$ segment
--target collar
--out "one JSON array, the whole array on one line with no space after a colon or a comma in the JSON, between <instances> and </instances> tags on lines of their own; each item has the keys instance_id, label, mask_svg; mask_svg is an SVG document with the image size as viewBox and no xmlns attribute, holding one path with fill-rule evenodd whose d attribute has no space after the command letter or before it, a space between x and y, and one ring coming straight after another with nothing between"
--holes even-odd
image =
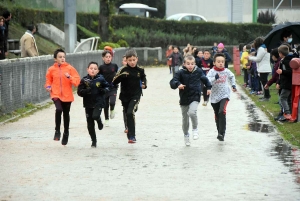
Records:
<instances>
[{"instance_id":1,"label":"collar","mask_svg":"<svg viewBox=\"0 0 300 201\"><path fill-rule=\"evenodd\" d=\"M213 70L220 71L224 71L225 69L225 67L220 69L221 68L217 68L216 66L212 67L215 69Z\"/></svg>"}]
</instances>

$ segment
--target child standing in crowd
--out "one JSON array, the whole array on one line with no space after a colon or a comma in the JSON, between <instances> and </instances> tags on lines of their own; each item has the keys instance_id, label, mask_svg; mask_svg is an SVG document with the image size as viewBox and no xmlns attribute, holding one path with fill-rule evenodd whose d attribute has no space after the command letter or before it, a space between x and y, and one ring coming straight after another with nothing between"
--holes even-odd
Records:
<instances>
[{"instance_id":1,"label":"child standing in crowd","mask_svg":"<svg viewBox=\"0 0 300 201\"><path fill-rule=\"evenodd\" d=\"M82 78L79 85L77 90L77 94L83 98L83 105L85 108L86 118L88 131L90 135L92 142L91 147L96 148L97 146L97 141L95 129L95 125L94 121L97 121L99 130L103 130L103 125L101 119L101 112L105 105L105 94L108 90L109 84L102 75L98 75L99 70L98 69L98 63L94 62L90 62L87 69L88 75Z\"/></svg>"},{"instance_id":2,"label":"child standing in crowd","mask_svg":"<svg viewBox=\"0 0 300 201\"><path fill-rule=\"evenodd\" d=\"M177 46L174 46L173 51L173 53L167 58L172 61L172 67L173 77L174 77L176 72L179 70L179 66L182 64L183 58Z\"/></svg>"},{"instance_id":3,"label":"child standing in crowd","mask_svg":"<svg viewBox=\"0 0 300 201\"><path fill-rule=\"evenodd\" d=\"M213 60L209 57L211 56L209 50L204 50L204 56L202 60L201 58L201 62L199 67L202 68L203 71L206 76L208 72L213 66ZM207 93L207 88L204 84L203 82L201 86L202 87L203 97L204 101L202 105L205 106L207 106L207 103L209 99L209 95Z\"/></svg>"},{"instance_id":4,"label":"child standing in crowd","mask_svg":"<svg viewBox=\"0 0 300 201\"><path fill-rule=\"evenodd\" d=\"M169 67L170 75L172 72L171 68L172 64L172 61L167 58L172 54L173 50L173 46L171 45L169 45L168 50L166 52L166 57L168 60L167 59L167 64Z\"/></svg>"},{"instance_id":5,"label":"child standing in crowd","mask_svg":"<svg viewBox=\"0 0 300 201\"><path fill-rule=\"evenodd\" d=\"M289 63L292 59L294 57L291 53L289 56L289 47L285 45L281 45L278 49L279 57L280 55L281 61L279 67L280 68L276 71L279 75L279 79L276 88L281 90L280 95L280 103L283 108L284 115L283 113L283 115L285 119L290 120L291 118L291 110L290 106L291 104L289 98L291 94L292 84L292 70L289 64Z\"/></svg>"},{"instance_id":6,"label":"child standing in crowd","mask_svg":"<svg viewBox=\"0 0 300 201\"><path fill-rule=\"evenodd\" d=\"M219 43L217 47L217 53L223 53L225 57L225 68L228 68L228 63L232 61L232 60L227 51L225 48L225 47L223 43Z\"/></svg>"},{"instance_id":7,"label":"child standing in crowd","mask_svg":"<svg viewBox=\"0 0 300 201\"><path fill-rule=\"evenodd\" d=\"M104 62L104 64L100 65L99 68L99 74L103 75L103 76L107 82L111 84L113 79L116 74L118 70L118 68L117 64L113 63L111 63L113 55L113 54L112 50L104 50L102 54L102 58ZM109 127L109 118L113 119L115 115L114 107L115 107L117 91L118 87L117 85L113 86L111 85L108 92L105 94L106 98L105 99L106 105L104 109L105 121L105 126ZM109 107L110 109L110 117L109 114Z\"/></svg>"},{"instance_id":8,"label":"child standing in crowd","mask_svg":"<svg viewBox=\"0 0 300 201\"><path fill-rule=\"evenodd\" d=\"M199 138L198 127L197 110L201 97L201 81L206 85L207 89L207 95L211 94L210 93L211 85L207 78L201 69L195 66L195 58L190 55L185 57L184 61L184 65L182 69L178 71L170 82L171 89L179 89L180 103L182 114L182 128L184 135L184 139L186 146L190 146L189 133L189 116L192 122L192 127L193 139L196 140Z\"/></svg>"},{"instance_id":9,"label":"child standing in crowd","mask_svg":"<svg viewBox=\"0 0 300 201\"><path fill-rule=\"evenodd\" d=\"M54 58L55 62L53 66L49 67L46 74L46 80L45 87L48 92L50 92L50 96L54 103L56 108L55 117L55 129L54 140L59 142L61 135L60 129L61 123L61 116L63 112L64 130L63 137L61 142L63 146L68 143L69 133L69 129L70 117L69 115L71 104L74 100L72 89L72 85L78 86L80 81L80 77L78 73L75 68L66 62L65 59L66 53L61 49L57 49L54 53Z\"/></svg>"},{"instance_id":10,"label":"child standing in crowd","mask_svg":"<svg viewBox=\"0 0 300 201\"><path fill-rule=\"evenodd\" d=\"M217 51L218 49L217 44L215 41L212 48L211 47L212 51L212 56L214 56L214 55Z\"/></svg>"},{"instance_id":11,"label":"child standing in crowd","mask_svg":"<svg viewBox=\"0 0 300 201\"><path fill-rule=\"evenodd\" d=\"M116 75L113 80L114 85L121 83L121 90L119 99L122 101L123 111L126 115L126 124L124 124L128 126L127 139L128 137L128 143L136 143L135 128L135 113L142 94L142 89L147 89L147 82L145 73L144 69L137 66L138 59L137 54L132 48L125 53L127 62L127 66L121 68Z\"/></svg>"},{"instance_id":12,"label":"child standing in crowd","mask_svg":"<svg viewBox=\"0 0 300 201\"><path fill-rule=\"evenodd\" d=\"M225 63L225 55L221 53L216 53L213 60L215 65L208 73L207 76L209 80L212 84L211 95L211 104L214 110L216 126L218 131L217 139L220 141L224 141L225 134L226 128L226 109L228 102L230 98L230 89L228 85L228 81L229 81L232 87L232 91L234 92L236 91L235 78L234 74L229 70L225 68L224 69Z\"/></svg>"},{"instance_id":13,"label":"child standing in crowd","mask_svg":"<svg viewBox=\"0 0 300 201\"><path fill-rule=\"evenodd\" d=\"M247 67L248 63L248 59L245 58L248 58L251 47L250 45L247 45L243 47L243 53L242 53L240 61L241 61L243 73L244 73L244 85L242 86L246 87L249 86L248 77L249 77L248 75L248 71Z\"/></svg>"}]
</instances>

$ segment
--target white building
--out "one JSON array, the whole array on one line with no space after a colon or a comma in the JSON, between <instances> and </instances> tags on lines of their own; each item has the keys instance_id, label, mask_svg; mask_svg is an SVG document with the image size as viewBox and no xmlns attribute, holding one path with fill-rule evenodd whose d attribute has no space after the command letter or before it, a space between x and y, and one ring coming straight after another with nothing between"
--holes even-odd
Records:
<instances>
[{"instance_id":1,"label":"white building","mask_svg":"<svg viewBox=\"0 0 300 201\"><path fill-rule=\"evenodd\" d=\"M252 22L253 0L166 0L166 17L178 13L189 13L198 14L204 16L208 21L219 22L247 23ZM276 24L285 21L300 21L300 0L258 0L258 7L257 14L261 11L269 10L275 12L276 16Z\"/></svg>"}]
</instances>

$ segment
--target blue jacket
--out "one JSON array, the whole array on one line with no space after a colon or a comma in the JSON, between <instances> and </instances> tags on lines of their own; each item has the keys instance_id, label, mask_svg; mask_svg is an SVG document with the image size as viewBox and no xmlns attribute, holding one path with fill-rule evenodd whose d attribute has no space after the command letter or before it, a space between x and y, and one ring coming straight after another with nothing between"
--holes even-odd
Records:
<instances>
[{"instance_id":1,"label":"blue jacket","mask_svg":"<svg viewBox=\"0 0 300 201\"><path fill-rule=\"evenodd\" d=\"M83 106L86 108L93 108L97 107L104 108L105 106L105 93L110 90L107 88L111 85L106 81L102 75L96 75L93 79L89 74L81 79L80 83L77 90L77 94L82 97L83 97Z\"/></svg>"},{"instance_id":2,"label":"blue jacket","mask_svg":"<svg viewBox=\"0 0 300 201\"><path fill-rule=\"evenodd\" d=\"M186 67L182 66L184 67L178 71L170 82L170 87L173 89L177 89L180 84L186 85L186 86L183 90L179 90L180 101L180 105L188 105L194 101L200 102L201 94L201 81L205 84L206 88L210 90L212 86L211 84L204 73L199 67L195 66L191 73L189 72Z\"/></svg>"},{"instance_id":3,"label":"blue jacket","mask_svg":"<svg viewBox=\"0 0 300 201\"><path fill-rule=\"evenodd\" d=\"M223 53L225 56L225 68L228 68L228 63L232 61L232 59L228 53L227 50L223 49L222 52L219 53Z\"/></svg>"}]
</instances>

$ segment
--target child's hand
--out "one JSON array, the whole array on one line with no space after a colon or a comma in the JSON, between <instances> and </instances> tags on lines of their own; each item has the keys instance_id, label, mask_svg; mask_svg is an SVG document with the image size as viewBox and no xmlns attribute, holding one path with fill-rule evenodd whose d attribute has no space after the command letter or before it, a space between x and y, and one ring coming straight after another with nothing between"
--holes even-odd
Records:
<instances>
[{"instance_id":1,"label":"child's hand","mask_svg":"<svg viewBox=\"0 0 300 201\"><path fill-rule=\"evenodd\" d=\"M237 91L236 86L234 84L232 87L232 91L235 92Z\"/></svg>"},{"instance_id":2,"label":"child's hand","mask_svg":"<svg viewBox=\"0 0 300 201\"><path fill-rule=\"evenodd\" d=\"M264 89L269 89L269 86L266 84L264 87Z\"/></svg>"},{"instance_id":3,"label":"child's hand","mask_svg":"<svg viewBox=\"0 0 300 201\"><path fill-rule=\"evenodd\" d=\"M211 90L207 90L207 95L210 95L211 94Z\"/></svg>"},{"instance_id":4,"label":"child's hand","mask_svg":"<svg viewBox=\"0 0 300 201\"><path fill-rule=\"evenodd\" d=\"M280 89L280 85L278 84L276 84L276 89L280 90L278 89Z\"/></svg>"},{"instance_id":5,"label":"child's hand","mask_svg":"<svg viewBox=\"0 0 300 201\"><path fill-rule=\"evenodd\" d=\"M51 92L51 86L47 86L46 89L48 92Z\"/></svg>"},{"instance_id":6,"label":"child's hand","mask_svg":"<svg viewBox=\"0 0 300 201\"><path fill-rule=\"evenodd\" d=\"M280 69L279 68L276 72L276 73L281 74L282 74L282 70Z\"/></svg>"},{"instance_id":7,"label":"child's hand","mask_svg":"<svg viewBox=\"0 0 300 201\"><path fill-rule=\"evenodd\" d=\"M185 90L183 89L187 86L185 85L180 84L178 87L178 89L183 90Z\"/></svg>"},{"instance_id":8,"label":"child's hand","mask_svg":"<svg viewBox=\"0 0 300 201\"><path fill-rule=\"evenodd\" d=\"M143 81L141 86L143 90L144 89L146 88L146 87Z\"/></svg>"},{"instance_id":9,"label":"child's hand","mask_svg":"<svg viewBox=\"0 0 300 201\"><path fill-rule=\"evenodd\" d=\"M68 73L63 74L68 78L70 78L70 74Z\"/></svg>"}]
</instances>

